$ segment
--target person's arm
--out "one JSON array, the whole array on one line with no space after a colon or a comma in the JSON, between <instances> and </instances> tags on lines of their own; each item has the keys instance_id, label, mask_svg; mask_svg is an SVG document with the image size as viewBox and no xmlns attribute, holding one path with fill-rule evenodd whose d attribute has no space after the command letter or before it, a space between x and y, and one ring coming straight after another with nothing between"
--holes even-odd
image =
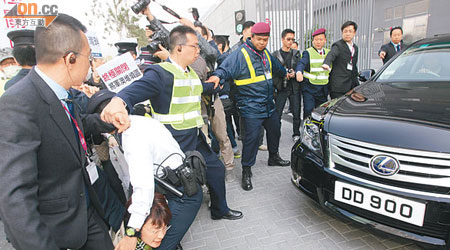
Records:
<instances>
[{"instance_id":1,"label":"person's arm","mask_svg":"<svg viewBox=\"0 0 450 250\"><path fill-rule=\"evenodd\" d=\"M302 56L298 62L295 70L296 72L296 79L298 82L302 82L304 79L303 73L309 64L309 53L306 49L304 52L303 50Z\"/></svg>"},{"instance_id":2,"label":"person's arm","mask_svg":"<svg viewBox=\"0 0 450 250\"><path fill-rule=\"evenodd\" d=\"M142 78L133 82L133 83L126 87L117 94L103 110L100 116L104 122L113 124L117 128L119 133L121 133L130 127L130 122L128 116L135 104L152 98L158 96L163 92L167 79L164 82L162 75L164 71L159 65L149 65L146 69Z\"/></svg>"},{"instance_id":3,"label":"person's arm","mask_svg":"<svg viewBox=\"0 0 450 250\"><path fill-rule=\"evenodd\" d=\"M285 77L287 73L286 69L285 68L280 62L277 58L273 57L269 52L269 54L272 64L272 74L279 77Z\"/></svg>"},{"instance_id":4,"label":"person's arm","mask_svg":"<svg viewBox=\"0 0 450 250\"><path fill-rule=\"evenodd\" d=\"M164 90L165 83L162 76L164 70L158 65L149 65L146 69L142 78L133 82L133 83L121 90L116 96L125 102L128 112L131 112L134 105L143 101L149 100L153 97L159 96Z\"/></svg>"},{"instance_id":5,"label":"person's arm","mask_svg":"<svg viewBox=\"0 0 450 250\"><path fill-rule=\"evenodd\" d=\"M384 46L383 44L378 52L379 57L382 59L384 59L387 53L387 44L384 44Z\"/></svg>"},{"instance_id":6,"label":"person's arm","mask_svg":"<svg viewBox=\"0 0 450 250\"><path fill-rule=\"evenodd\" d=\"M243 62L243 56L241 50L237 50L233 52L228 56L226 58L216 70L213 74L213 75L218 77L222 80L224 81L229 80L233 80L238 78L241 72L242 63L246 63L247 62Z\"/></svg>"},{"instance_id":7,"label":"person's arm","mask_svg":"<svg viewBox=\"0 0 450 250\"><path fill-rule=\"evenodd\" d=\"M41 220L42 216L39 211L38 194L39 190L38 185L38 172L37 153L41 144L40 129L38 125L39 115L36 109L31 102L25 101L15 95L3 95L0 101L0 124L2 131L0 134L0 147L2 150L0 157L0 183L2 183L2 188L0 194L0 216L4 223L13 246L18 249L38 249L59 250L46 224Z\"/></svg>"},{"instance_id":8,"label":"person's arm","mask_svg":"<svg viewBox=\"0 0 450 250\"><path fill-rule=\"evenodd\" d=\"M148 21L153 25L159 28L160 29L168 36L170 32L166 29L158 19L154 17L150 10L150 3L147 8L144 9L142 13L145 15L146 15Z\"/></svg>"},{"instance_id":9,"label":"person's arm","mask_svg":"<svg viewBox=\"0 0 450 250\"><path fill-rule=\"evenodd\" d=\"M327 70L331 70L331 67L336 58L339 56L340 52L340 50L337 44L338 43L334 43L331 48L330 52L327 55L322 66L323 68ZM344 45L346 46L345 43Z\"/></svg>"},{"instance_id":10,"label":"person's arm","mask_svg":"<svg viewBox=\"0 0 450 250\"><path fill-rule=\"evenodd\" d=\"M146 131L152 127L145 126L149 124L140 119L138 120L131 118L132 126L123 133L122 139L124 155L129 167L130 181L133 187L132 202L128 210L131 216L127 226L137 229L140 229L150 211L152 205L154 193L154 153L156 149L154 147L154 141L151 137L151 134Z\"/></svg>"},{"instance_id":11,"label":"person's arm","mask_svg":"<svg viewBox=\"0 0 450 250\"><path fill-rule=\"evenodd\" d=\"M113 132L116 128L111 124L102 121L99 114L80 114L80 118L83 124L84 132L85 137L89 137L91 135L95 135L103 133L109 133Z\"/></svg>"}]
</instances>

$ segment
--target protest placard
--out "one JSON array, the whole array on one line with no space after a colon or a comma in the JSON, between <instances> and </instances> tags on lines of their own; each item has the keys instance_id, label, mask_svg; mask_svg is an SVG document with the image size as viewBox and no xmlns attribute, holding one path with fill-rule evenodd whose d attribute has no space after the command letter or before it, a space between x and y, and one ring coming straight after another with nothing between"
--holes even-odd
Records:
<instances>
[{"instance_id":1,"label":"protest placard","mask_svg":"<svg viewBox=\"0 0 450 250\"><path fill-rule=\"evenodd\" d=\"M104 82L108 89L113 92L118 92L136 80L141 78L142 74L137 65L131 54L128 52L117 57L96 69L101 78Z\"/></svg>"}]
</instances>

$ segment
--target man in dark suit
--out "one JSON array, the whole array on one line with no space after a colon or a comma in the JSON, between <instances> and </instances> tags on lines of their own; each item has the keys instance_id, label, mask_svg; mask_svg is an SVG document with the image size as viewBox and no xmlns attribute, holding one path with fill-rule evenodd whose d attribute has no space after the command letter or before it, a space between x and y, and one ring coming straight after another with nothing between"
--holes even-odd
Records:
<instances>
[{"instance_id":1,"label":"man in dark suit","mask_svg":"<svg viewBox=\"0 0 450 250\"><path fill-rule=\"evenodd\" d=\"M79 115L70 99L69 91L72 86L81 85L89 70L90 49L85 33L86 29L79 21L67 15L60 13L48 27L37 27L35 33L35 45L37 64L24 78L9 89L0 99L0 126L3 130L0 134L0 182L2 186L0 194L0 216L3 221L7 235L16 249L28 250L90 249L94 250L114 249L106 225L102 219L103 213L98 198L92 188L91 183L95 183L98 174L94 165L88 163L82 123Z\"/></svg>"},{"instance_id":2,"label":"man in dark suit","mask_svg":"<svg viewBox=\"0 0 450 250\"><path fill-rule=\"evenodd\" d=\"M342 39L333 44L330 51L326 57L322 66L326 70L331 70L329 77L330 95L332 99L335 98L340 97L353 88L358 85L357 75L358 76L357 62L358 56L358 47L353 43L353 39L356 33L357 25L354 21L346 21L341 27L342 35Z\"/></svg>"},{"instance_id":3,"label":"man in dark suit","mask_svg":"<svg viewBox=\"0 0 450 250\"><path fill-rule=\"evenodd\" d=\"M380 50L378 51L379 57L383 60L383 64L384 64L391 59L394 55L402 50L405 46L402 40L403 30L402 32L402 27L398 26L393 26L395 27L391 27L390 34L391 42L388 43L381 46Z\"/></svg>"}]
</instances>

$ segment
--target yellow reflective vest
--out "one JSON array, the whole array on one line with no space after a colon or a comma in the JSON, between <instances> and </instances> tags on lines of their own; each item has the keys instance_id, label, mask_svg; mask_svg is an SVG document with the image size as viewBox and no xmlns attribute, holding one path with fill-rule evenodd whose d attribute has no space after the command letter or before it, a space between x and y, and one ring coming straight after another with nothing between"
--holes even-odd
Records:
<instances>
[{"instance_id":1,"label":"yellow reflective vest","mask_svg":"<svg viewBox=\"0 0 450 250\"><path fill-rule=\"evenodd\" d=\"M247 66L249 70L250 76L250 78L236 80L234 81L237 86L243 85L247 85L253 83L261 82L266 80L266 76L264 74L262 75L256 76L255 70L252 63L249 55L246 49L245 48L241 48L241 52L242 52L247 63ZM268 59L270 66L270 78L272 78L272 63L269 55L266 49L263 51Z\"/></svg>"},{"instance_id":2,"label":"yellow reflective vest","mask_svg":"<svg viewBox=\"0 0 450 250\"><path fill-rule=\"evenodd\" d=\"M305 70L303 75L307 78L308 78L311 84L318 85L324 85L328 84L329 71L323 69L322 66L324 60L326 56L329 52L329 49L323 48L325 55L320 55L317 51L317 50L312 47L311 47L307 49L307 50L309 54L310 67L310 71L308 72Z\"/></svg>"},{"instance_id":3,"label":"yellow reflective vest","mask_svg":"<svg viewBox=\"0 0 450 250\"><path fill-rule=\"evenodd\" d=\"M202 84L198 76L193 69L189 67L189 72L185 73L170 62L165 62L157 64L164 69L174 75L174 79L171 99L169 113L165 114L156 113L152 106L152 117L164 124L170 124L175 130L184 130L197 127L201 127L204 123L201 114L201 96L203 89Z\"/></svg>"}]
</instances>

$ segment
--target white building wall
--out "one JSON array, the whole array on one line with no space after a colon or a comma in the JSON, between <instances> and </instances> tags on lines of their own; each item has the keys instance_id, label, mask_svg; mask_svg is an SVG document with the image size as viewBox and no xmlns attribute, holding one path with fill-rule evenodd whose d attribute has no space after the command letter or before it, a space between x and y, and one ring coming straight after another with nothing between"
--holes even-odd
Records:
<instances>
[{"instance_id":1,"label":"white building wall","mask_svg":"<svg viewBox=\"0 0 450 250\"><path fill-rule=\"evenodd\" d=\"M230 46L237 42L241 36L235 34L235 24L234 13L239 10L246 9L246 20L256 20L256 0L223 0L209 15L204 18L201 18L202 23L203 23L209 28L213 30L216 35L230 35Z\"/></svg>"}]
</instances>

